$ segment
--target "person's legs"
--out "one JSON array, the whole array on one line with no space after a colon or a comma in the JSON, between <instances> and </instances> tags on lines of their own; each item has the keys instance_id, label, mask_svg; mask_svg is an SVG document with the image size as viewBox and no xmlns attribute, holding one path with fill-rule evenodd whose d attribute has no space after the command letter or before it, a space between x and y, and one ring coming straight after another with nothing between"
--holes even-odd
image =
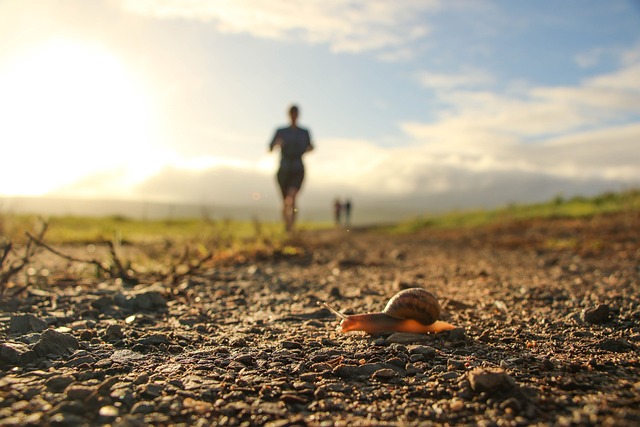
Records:
<instances>
[{"instance_id":1,"label":"person's legs","mask_svg":"<svg viewBox=\"0 0 640 427\"><path fill-rule=\"evenodd\" d=\"M296 199L304 178L304 170L290 171L285 171L281 169L278 174L278 181L283 197L283 218L285 225L286 232L292 231L295 221L297 211L296 204Z\"/></svg>"},{"instance_id":2,"label":"person's legs","mask_svg":"<svg viewBox=\"0 0 640 427\"><path fill-rule=\"evenodd\" d=\"M288 219L287 198L287 193L289 186L289 173L281 167L277 175L277 179L278 183L281 193L283 202L283 206L282 215L286 230L289 231Z\"/></svg>"},{"instance_id":3,"label":"person's legs","mask_svg":"<svg viewBox=\"0 0 640 427\"><path fill-rule=\"evenodd\" d=\"M296 212L297 212L296 205L296 200L298 189L294 187L290 187L287 191L284 201L283 216L284 218L286 231L292 231L295 222Z\"/></svg>"}]
</instances>

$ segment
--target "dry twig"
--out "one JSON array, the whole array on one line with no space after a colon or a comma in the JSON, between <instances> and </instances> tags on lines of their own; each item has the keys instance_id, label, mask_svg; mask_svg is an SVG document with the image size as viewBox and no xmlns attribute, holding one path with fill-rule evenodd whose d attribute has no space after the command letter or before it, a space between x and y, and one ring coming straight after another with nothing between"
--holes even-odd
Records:
<instances>
[{"instance_id":1,"label":"dry twig","mask_svg":"<svg viewBox=\"0 0 640 427\"><path fill-rule=\"evenodd\" d=\"M91 265L95 266L98 271L112 278L119 278L131 282L136 282L136 279L129 274L128 269L124 268L123 264L117 255L113 242L108 242L111 260L113 264L113 267L106 266L100 261L96 259L81 259L61 252L43 242L42 240L28 233L26 234L35 244L60 257L69 261L74 262Z\"/></svg>"},{"instance_id":2,"label":"dry twig","mask_svg":"<svg viewBox=\"0 0 640 427\"><path fill-rule=\"evenodd\" d=\"M169 274L169 280L172 284L176 284L182 280L182 278L186 277L193 274L197 271L200 270L204 263L209 260L213 257L213 253L209 252L200 258L196 258L196 262L191 262L189 259L190 251L188 245L177 262L172 264L171 270ZM186 271L179 273L177 270L180 265L187 265Z\"/></svg>"},{"instance_id":3,"label":"dry twig","mask_svg":"<svg viewBox=\"0 0 640 427\"><path fill-rule=\"evenodd\" d=\"M14 247L12 242L8 242L0 249L2 253L0 256L0 290L4 291L5 286L8 284L12 277L18 273L27 266L37 249L33 244L33 240L30 237L26 244L24 251L18 259L12 262L8 262L10 254L14 251ZM41 229L38 233L38 240L42 240L48 228L48 223L43 220ZM26 236L31 236L28 232Z\"/></svg>"}]
</instances>

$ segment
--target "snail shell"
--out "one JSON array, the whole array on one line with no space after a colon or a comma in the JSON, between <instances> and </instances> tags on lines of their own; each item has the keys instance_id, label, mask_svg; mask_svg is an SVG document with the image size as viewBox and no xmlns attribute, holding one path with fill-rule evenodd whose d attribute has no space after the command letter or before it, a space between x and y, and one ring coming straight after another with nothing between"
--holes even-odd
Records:
<instances>
[{"instance_id":1,"label":"snail shell","mask_svg":"<svg viewBox=\"0 0 640 427\"><path fill-rule=\"evenodd\" d=\"M391 298L382 312L352 315L347 316L334 310L325 304L331 311L342 318L341 326L342 332L357 331L364 331L370 333L395 332L430 333L437 333L455 328L451 324L438 320L441 313L441 308L435 296L430 292L422 288L410 288L399 292Z\"/></svg>"},{"instance_id":2,"label":"snail shell","mask_svg":"<svg viewBox=\"0 0 640 427\"><path fill-rule=\"evenodd\" d=\"M435 296L430 292L422 288L409 288L401 291L394 295L388 302L382 312L388 315L400 319L412 319L426 325L431 324L438 320L441 314L441 308Z\"/></svg>"}]
</instances>

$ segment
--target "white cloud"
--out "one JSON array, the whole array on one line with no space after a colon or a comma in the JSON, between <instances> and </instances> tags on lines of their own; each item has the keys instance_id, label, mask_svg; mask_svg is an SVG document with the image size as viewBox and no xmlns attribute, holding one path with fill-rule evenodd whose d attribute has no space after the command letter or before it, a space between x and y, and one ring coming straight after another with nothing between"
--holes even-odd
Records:
<instances>
[{"instance_id":1,"label":"white cloud","mask_svg":"<svg viewBox=\"0 0 640 427\"><path fill-rule=\"evenodd\" d=\"M231 33L248 33L255 36L281 40L304 40L311 43L328 43L334 52L359 52L375 50L401 49L408 43L429 34L429 28L421 17L422 13L441 8L441 0L405 0L401 2L391 2L384 0L310 0L299 2L284 0L263 1L259 0L163 0L118 0L119 5L127 12L159 18L196 20L214 23L220 31ZM391 55L387 50L383 55Z\"/></svg>"},{"instance_id":2,"label":"white cloud","mask_svg":"<svg viewBox=\"0 0 640 427\"><path fill-rule=\"evenodd\" d=\"M385 150L385 155L378 159L376 167L359 174L359 180L353 180L355 172L346 168L342 175L344 183L367 183L366 187L354 185L349 186L359 191L360 199L366 200L367 196L388 199L402 198L417 204L421 199L424 206L435 197L440 197L440 208L451 208L453 200L459 199L458 207L471 207L483 201L488 205L513 201L529 201L538 197L542 199L561 192L576 194L601 191L605 189L619 189L623 185L640 185L640 170L637 158L630 154L637 151L637 142L640 138L640 123L587 132L536 143L526 143L519 141L494 141L488 133L470 143L471 138L464 134L455 145L444 139L437 144ZM459 200L462 194L470 195L468 200Z\"/></svg>"},{"instance_id":3,"label":"white cloud","mask_svg":"<svg viewBox=\"0 0 640 427\"><path fill-rule=\"evenodd\" d=\"M617 121L633 118L637 120L640 113L640 64L633 64L616 71L588 79L576 86L538 87L526 87L507 94L469 89L461 89L437 92L438 100L448 107L435 123L402 123L401 127L410 135L419 141L432 143L445 140L481 141L485 139L503 140L510 135L516 138L543 138L551 135L572 132L585 128L596 129ZM431 85L442 87L466 84L473 81L457 76L448 79L436 75L427 79Z\"/></svg>"},{"instance_id":4,"label":"white cloud","mask_svg":"<svg viewBox=\"0 0 640 427\"><path fill-rule=\"evenodd\" d=\"M574 57L576 64L583 68L588 68L602 64L607 60L613 60L623 65L630 65L640 63L640 44L635 45L625 49L618 47L606 47L600 46L592 48L586 51L577 53Z\"/></svg>"},{"instance_id":5,"label":"white cloud","mask_svg":"<svg viewBox=\"0 0 640 427\"><path fill-rule=\"evenodd\" d=\"M633 156L638 150L638 141L640 141L640 123L611 127L552 139L535 147L538 153L534 156L529 149L530 159L542 165L546 165L549 171L568 177L577 177L588 175L612 179L626 180L640 182L640 172L638 156Z\"/></svg>"},{"instance_id":6,"label":"white cloud","mask_svg":"<svg viewBox=\"0 0 640 427\"><path fill-rule=\"evenodd\" d=\"M581 52L574 56L575 61L580 67L585 68L589 68L594 66L600 63L602 59L608 52L608 50L602 47L598 47L585 52Z\"/></svg>"},{"instance_id":7,"label":"white cloud","mask_svg":"<svg viewBox=\"0 0 640 427\"><path fill-rule=\"evenodd\" d=\"M526 87L508 94L473 90L465 86L477 83L463 76L443 76L427 74L424 84L439 88L454 87L458 89L437 91L439 99L449 108L434 122L403 122L400 127L414 144L402 149L388 149L377 167L375 175L366 178L378 192L389 189L389 193L423 195L449 193L452 198L470 188L488 196L487 192L499 192L505 177L521 186L524 195L532 185L541 190L540 182L557 183L559 189L585 189L587 181L594 189L622 183L640 185L640 158L632 153L637 152L640 139L640 66L631 64L620 70L588 79L576 86L556 87ZM383 183L399 181L404 185L390 187Z\"/></svg>"},{"instance_id":8,"label":"white cloud","mask_svg":"<svg viewBox=\"0 0 640 427\"><path fill-rule=\"evenodd\" d=\"M494 82L494 80L490 73L483 70L470 70L461 74L422 72L418 77L419 83L424 87L439 90L447 90L468 87L485 86Z\"/></svg>"},{"instance_id":9,"label":"white cloud","mask_svg":"<svg viewBox=\"0 0 640 427\"><path fill-rule=\"evenodd\" d=\"M632 92L637 96L640 91L640 57L637 62L626 66L617 71L590 79L586 83L585 85L593 87L613 90L614 89Z\"/></svg>"},{"instance_id":10,"label":"white cloud","mask_svg":"<svg viewBox=\"0 0 640 427\"><path fill-rule=\"evenodd\" d=\"M621 59L622 63L626 65L640 63L640 43L639 43L629 49L624 50L621 55Z\"/></svg>"}]
</instances>

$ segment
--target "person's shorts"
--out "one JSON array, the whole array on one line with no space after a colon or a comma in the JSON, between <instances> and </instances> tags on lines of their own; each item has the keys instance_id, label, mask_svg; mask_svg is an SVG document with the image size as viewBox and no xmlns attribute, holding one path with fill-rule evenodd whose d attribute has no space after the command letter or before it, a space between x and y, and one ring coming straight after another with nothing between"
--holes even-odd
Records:
<instances>
[{"instance_id":1,"label":"person's shorts","mask_svg":"<svg viewBox=\"0 0 640 427\"><path fill-rule=\"evenodd\" d=\"M283 198L286 196L288 190L292 188L298 190L301 188L305 173L303 169L288 170L281 168L277 174L277 179Z\"/></svg>"}]
</instances>

